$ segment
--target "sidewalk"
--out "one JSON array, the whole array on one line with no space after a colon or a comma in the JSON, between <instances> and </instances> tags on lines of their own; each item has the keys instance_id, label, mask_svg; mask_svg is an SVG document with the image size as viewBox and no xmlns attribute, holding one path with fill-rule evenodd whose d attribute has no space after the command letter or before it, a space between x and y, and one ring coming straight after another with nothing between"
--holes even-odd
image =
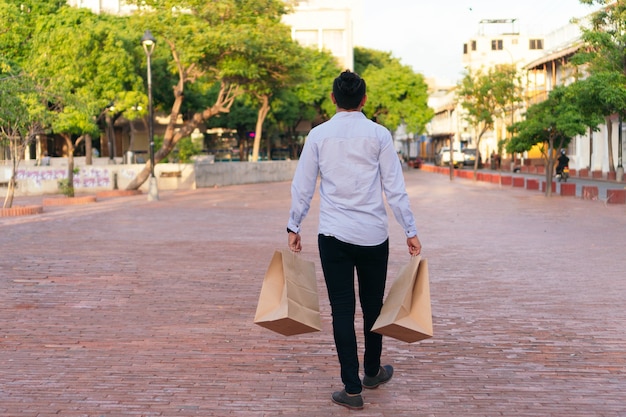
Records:
<instances>
[{"instance_id":1,"label":"sidewalk","mask_svg":"<svg viewBox=\"0 0 626 417\"><path fill-rule=\"evenodd\" d=\"M607 205L575 198L546 198L539 192L465 180L451 181L446 176L410 169L405 174L430 272L435 337L412 345L386 338L383 359L396 367L394 378L388 384L364 393L365 410L354 412L330 403L330 393L341 388L331 331L330 313L316 247L317 199L303 227L303 257L316 263L322 315L322 332L292 337L277 335L252 323L262 279L274 249L285 247L290 189L287 182L161 193L159 202L148 202L146 195L105 199L88 205L49 207L41 215L0 218L0 417L154 416L185 417L364 416L368 417L463 416L626 416L626 294L624 244L626 213L623 205ZM408 257L401 228L391 219L390 282Z\"/></svg>"},{"instance_id":2,"label":"sidewalk","mask_svg":"<svg viewBox=\"0 0 626 417\"><path fill-rule=\"evenodd\" d=\"M572 196L612 203L626 204L626 182L599 178L572 176L566 181L560 182L553 176L553 195L561 195L563 190L563 196ZM528 189L532 191L537 190L543 192L546 179L545 173L515 172L503 170L493 170L486 168L477 169L478 181L494 182L498 184L502 181L502 187L519 187ZM455 169L454 175L462 180L473 179L473 167L465 167L461 169ZM449 176L449 167L436 166L432 164L424 164L421 169L428 172L434 172ZM586 190L591 192L584 193L584 188L595 188L595 190ZM520 179L519 183L515 183L515 178ZM609 189L613 195L609 198ZM509 183L504 183L507 178ZM564 187L574 187L566 189Z\"/></svg>"}]
</instances>

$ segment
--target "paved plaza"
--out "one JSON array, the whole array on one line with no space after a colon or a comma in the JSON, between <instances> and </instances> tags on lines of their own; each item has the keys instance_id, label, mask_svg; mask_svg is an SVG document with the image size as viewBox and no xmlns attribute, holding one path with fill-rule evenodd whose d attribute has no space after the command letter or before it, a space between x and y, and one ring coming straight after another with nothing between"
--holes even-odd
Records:
<instances>
[{"instance_id":1,"label":"paved plaza","mask_svg":"<svg viewBox=\"0 0 626 417\"><path fill-rule=\"evenodd\" d=\"M316 246L317 199L303 227L303 257L316 263L323 331L287 338L252 323L265 270L275 249L285 248L290 191L288 182L161 192L159 202L148 202L145 195L102 199L87 205L47 207L41 215L0 218L0 417L156 416L318 417L335 416L391 417L552 416L626 416L626 207L572 197L544 197L541 192L458 179L411 169L405 176L430 272L434 338L411 344L385 338L383 361L395 366L394 379L377 389L364 391L365 410L351 411L330 402L331 393L342 388L332 339L330 313ZM392 218L389 282L409 258L401 229Z\"/></svg>"}]
</instances>

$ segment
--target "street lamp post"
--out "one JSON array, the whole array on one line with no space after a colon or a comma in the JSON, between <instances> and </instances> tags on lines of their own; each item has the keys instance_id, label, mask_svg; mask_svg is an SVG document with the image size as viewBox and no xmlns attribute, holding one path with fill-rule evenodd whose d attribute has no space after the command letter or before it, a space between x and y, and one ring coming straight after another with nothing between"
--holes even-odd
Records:
<instances>
[{"instance_id":1,"label":"street lamp post","mask_svg":"<svg viewBox=\"0 0 626 417\"><path fill-rule=\"evenodd\" d=\"M157 183L154 172L155 163L154 146L154 117L152 91L151 60L151 56L156 44L156 40L151 33L150 30L146 30L141 40L142 45L147 57L147 77L149 109L148 131L149 137L150 176L149 181L148 201L154 201L159 199Z\"/></svg>"}]
</instances>

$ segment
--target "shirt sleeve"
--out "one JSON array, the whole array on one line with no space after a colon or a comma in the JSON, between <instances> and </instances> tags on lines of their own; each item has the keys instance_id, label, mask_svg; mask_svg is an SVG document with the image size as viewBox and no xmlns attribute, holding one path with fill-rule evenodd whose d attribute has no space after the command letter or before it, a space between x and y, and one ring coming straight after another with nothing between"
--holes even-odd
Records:
<instances>
[{"instance_id":1,"label":"shirt sleeve","mask_svg":"<svg viewBox=\"0 0 626 417\"><path fill-rule=\"evenodd\" d=\"M316 147L312 145L310 140L306 140L291 185L291 205L287 227L289 229L299 233L301 225L309 210L312 198L315 192L319 168L319 156Z\"/></svg>"},{"instance_id":2,"label":"shirt sleeve","mask_svg":"<svg viewBox=\"0 0 626 417\"><path fill-rule=\"evenodd\" d=\"M381 142L381 152L379 162L382 183L386 199L392 211L397 222L403 227L406 237L413 237L417 235L417 230L413 213L410 207L409 199L406 190L401 164L394 148L390 134L387 134Z\"/></svg>"}]
</instances>

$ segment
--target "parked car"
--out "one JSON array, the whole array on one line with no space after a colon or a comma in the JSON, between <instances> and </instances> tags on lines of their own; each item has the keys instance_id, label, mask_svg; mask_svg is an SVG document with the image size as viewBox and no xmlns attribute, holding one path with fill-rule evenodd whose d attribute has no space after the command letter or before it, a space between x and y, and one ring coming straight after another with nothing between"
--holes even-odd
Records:
<instances>
[{"instance_id":1,"label":"parked car","mask_svg":"<svg viewBox=\"0 0 626 417\"><path fill-rule=\"evenodd\" d=\"M473 167L475 164L476 158L478 153L478 168L482 168L482 159L476 148L466 148L464 149L463 150L464 160L463 165Z\"/></svg>"},{"instance_id":2,"label":"parked car","mask_svg":"<svg viewBox=\"0 0 626 417\"><path fill-rule=\"evenodd\" d=\"M442 147L436 155L435 160L436 165L443 166L449 166L450 158L450 147ZM464 163L465 157L463 153L458 149L454 149L453 154L453 162L455 167L461 167Z\"/></svg>"}]
</instances>

